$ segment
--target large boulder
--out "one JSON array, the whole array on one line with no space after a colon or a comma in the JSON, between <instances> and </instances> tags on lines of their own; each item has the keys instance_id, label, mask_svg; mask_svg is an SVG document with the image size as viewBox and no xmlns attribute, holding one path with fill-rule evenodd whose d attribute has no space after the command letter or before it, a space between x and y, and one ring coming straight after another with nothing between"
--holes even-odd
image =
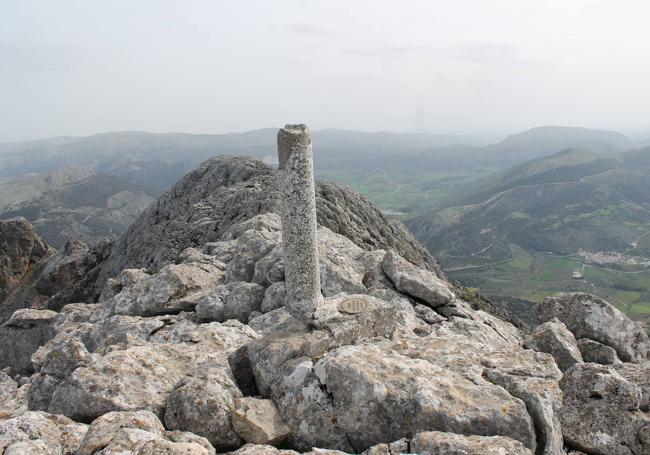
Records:
<instances>
[{"instance_id":1,"label":"large boulder","mask_svg":"<svg viewBox=\"0 0 650 455\"><path fill-rule=\"evenodd\" d=\"M577 293L575 294L562 294L546 299L538 304L535 309L537 317L540 323L550 321L556 318L564 323L577 339L588 338L602 343L615 349L620 359L626 362L639 362L646 361L650 352L650 340L644 330L608 302L588 294Z\"/></svg>"},{"instance_id":2,"label":"large boulder","mask_svg":"<svg viewBox=\"0 0 650 455\"><path fill-rule=\"evenodd\" d=\"M48 342L56 333L53 324L57 313L47 310L22 309L15 312L11 317L0 329L0 368L10 368L14 374L29 374L34 372L31 357L40 346Z\"/></svg>"},{"instance_id":3,"label":"large boulder","mask_svg":"<svg viewBox=\"0 0 650 455\"><path fill-rule=\"evenodd\" d=\"M641 364L627 363L620 363L613 365L613 369L624 378L638 387L641 393L641 398L639 406L642 411L646 412L650 412L650 362L646 362Z\"/></svg>"},{"instance_id":4,"label":"large boulder","mask_svg":"<svg viewBox=\"0 0 650 455\"><path fill-rule=\"evenodd\" d=\"M432 307L437 307L448 303L454 298L454 294L450 289L449 285L442 280L434 273L417 267L406 260L393 251L388 251L383 262L383 269L386 274L394 284L397 289L419 300Z\"/></svg>"},{"instance_id":5,"label":"large boulder","mask_svg":"<svg viewBox=\"0 0 650 455\"><path fill-rule=\"evenodd\" d=\"M136 412L111 412L104 415L92 422L76 454L81 455L91 455L97 453L104 455L123 455L127 454L142 455L215 455L215 451L208 441L190 433L165 431L162 424L154 414L146 411Z\"/></svg>"},{"instance_id":6,"label":"large boulder","mask_svg":"<svg viewBox=\"0 0 650 455\"><path fill-rule=\"evenodd\" d=\"M351 452L360 452L376 444L430 429L460 433L510 436L533 450L536 446L535 421L528 412L524 401L482 377L486 367L481 363L499 346L508 346L530 356L526 361L531 375L540 374L556 384L560 374L551 357L523 350L519 346L521 339L516 330L486 315L479 315L475 321L458 318L441 327L439 335L434 332L428 337L417 336L408 329L408 322L415 313L411 307L397 307L374 297L359 295L352 298L367 301L367 310L357 314L342 314L336 308L347 298L326 299L316 313L316 330L310 331L291 318L277 324L264 337L249 344L248 351L260 393L272 399L284 421L293 430L288 442L299 448L326 447ZM495 356L504 365L512 365L512 351ZM473 335L475 340L470 348L461 341ZM522 374L520 369L511 371L513 376ZM544 356L543 361L535 360L535 355ZM466 351L470 357L463 361Z\"/></svg>"},{"instance_id":7,"label":"large boulder","mask_svg":"<svg viewBox=\"0 0 650 455\"><path fill-rule=\"evenodd\" d=\"M560 417L564 439L567 445L589 454L606 455L641 455L650 453L650 416L640 410L642 399L642 392L638 386L627 380L614 370L606 366L591 363L576 364L566 372L560 383L564 396L563 406L560 413Z\"/></svg>"},{"instance_id":8,"label":"large boulder","mask_svg":"<svg viewBox=\"0 0 650 455\"><path fill-rule=\"evenodd\" d=\"M84 366L78 367L55 388L48 408L49 412L63 414L82 421L88 421L111 411L126 411L149 410L161 417L165 414L168 398L180 380L186 377L199 364L210 361L217 362L228 369L228 356L255 335L251 329L237 322L204 324L200 326L180 322L166 326L144 340L127 336L115 345L110 345L93 353L92 360Z\"/></svg>"},{"instance_id":9,"label":"large boulder","mask_svg":"<svg viewBox=\"0 0 650 455\"><path fill-rule=\"evenodd\" d=\"M0 417L0 452L9 455L70 455L76 452L87 430L87 426L73 421L63 416L53 415L42 412L33 412L29 411L16 414L7 418Z\"/></svg>"},{"instance_id":10,"label":"large boulder","mask_svg":"<svg viewBox=\"0 0 650 455\"><path fill-rule=\"evenodd\" d=\"M420 454L463 455L471 454L492 455L533 455L533 452L527 448L520 442L505 437L495 436L491 437L479 436L466 436L455 434L439 432L426 432L415 435L410 442L410 452Z\"/></svg>"},{"instance_id":11,"label":"large boulder","mask_svg":"<svg viewBox=\"0 0 650 455\"><path fill-rule=\"evenodd\" d=\"M174 264L164 267L160 272L144 278L125 288L112 299L113 314L140 316L148 316L177 313L181 311L192 311L197 303L191 299L183 299L188 295L202 290L223 280L223 272L217 267L211 264L194 262L185 264Z\"/></svg>"},{"instance_id":12,"label":"large boulder","mask_svg":"<svg viewBox=\"0 0 650 455\"><path fill-rule=\"evenodd\" d=\"M230 417L235 404L235 400L243 396L234 381L228 368L223 365L212 363L205 363L194 369L191 374L185 377L178 382L168 397L164 417L168 429L188 431L206 438L216 449L225 450L236 448L242 445L242 440L233 428Z\"/></svg>"},{"instance_id":13,"label":"large boulder","mask_svg":"<svg viewBox=\"0 0 650 455\"><path fill-rule=\"evenodd\" d=\"M337 423L346 434L354 449L365 449L377 443L433 428L443 431L463 433L480 433L484 435L505 435L520 441L527 447L536 448L536 439L533 422L527 412L524 403L489 383L477 384L458 374L435 366L423 360L412 359L371 346L346 346L330 352L313 367L319 382L332 398L334 413L338 416ZM314 431L318 431L318 426L314 424Z\"/></svg>"},{"instance_id":14,"label":"large boulder","mask_svg":"<svg viewBox=\"0 0 650 455\"><path fill-rule=\"evenodd\" d=\"M560 369L564 371L574 364L583 362L583 359L574 336L561 321L553 320L537 326L525 342L525 346L530 349L551 354L554 358Z\"/></svg>"},{"instance_id":15,"label":"large boulder","mask_svg":"<svg viewBox=\"0 0 650 455\"><path fill-rule=\"evenodd\" d=\"M578 347L585 362L596 363L607 365L612 365L620 363L618 356L615 349L611 347L587 338L582 338L577 341Z\"/></svg>"},{"instance_id":16,"label":"large boulder","mask_svg":"<svg viewBox=\"0 0 650 455\"><path fill-rule=\"evenodd\" d=\"M235 400L233 413L231 415L231 421L234 429L240 437L249 443L260 444L276 445L288 436L291 431L289 427L285 425L280 416L272 401L250 397L246 397Z\"/></svg>"},{"instance_id":17,"label":"large boulder","mask_svg":"<svg viewBox=\"0 0 650 455\"><path fill-rule=\"evenodd\" d=\"M124 428L131 428L146 431L157 436L162 436L166 433L162 424L155 414L148 411L137 411L135 412L110 412L105 414L94 420L89 427L81 444L77 451L77 455L91 455L109 445L116 436L119 431Z\"/></svg>"}]
</instances>

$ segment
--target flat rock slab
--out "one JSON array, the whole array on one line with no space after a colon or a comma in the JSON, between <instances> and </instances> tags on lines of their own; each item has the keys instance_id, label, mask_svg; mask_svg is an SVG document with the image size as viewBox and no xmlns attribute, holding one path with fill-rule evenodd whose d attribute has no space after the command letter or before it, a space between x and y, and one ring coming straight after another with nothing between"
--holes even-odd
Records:
<instances>
[{"instance_id":1,"label":"flat rock slab","mask_svg":"<svg viewBox=\"0 0 650 455\"><path fill-rule=\"evenodd\" d=\"M446 283L442 280L434 273L417 267L391 250L385 255L383 263L383 269L386 274L393 283L397 289L407 294L424 302L431 307L437 307L450 302L455 296Z\"/></svg>"}]
</instances>

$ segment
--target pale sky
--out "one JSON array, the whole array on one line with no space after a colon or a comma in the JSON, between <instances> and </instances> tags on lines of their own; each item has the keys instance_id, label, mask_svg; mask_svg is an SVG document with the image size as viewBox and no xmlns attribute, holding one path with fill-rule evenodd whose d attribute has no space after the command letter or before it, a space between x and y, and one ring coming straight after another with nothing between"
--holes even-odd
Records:
<instances>
[{"instance_id":1,"label":"pale sky","mask_svg":"<svg viewBox=\"0 0 650 455\"><path fill-rule=\"evenodd\" d=\"M546 124L650 131L650 3L646 0L243 0L38 0L0 0L0 142L63 135L82 135L119 130L172 131L214 133L269 127L292 122L308 123L313 129L330 128L407 131L420 130L438 133L509 133Z\"/></svg>"}]
</instances>

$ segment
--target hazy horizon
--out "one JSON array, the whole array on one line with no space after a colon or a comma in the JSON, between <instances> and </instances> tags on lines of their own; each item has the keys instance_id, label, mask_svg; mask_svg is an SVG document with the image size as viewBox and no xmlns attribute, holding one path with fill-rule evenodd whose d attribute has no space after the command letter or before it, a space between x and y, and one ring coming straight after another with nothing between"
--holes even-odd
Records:
<instances>
[{"instance_id":1,"label":"hazy horizon","mask_svg":"<svg viewBox=\"0 0 650 455\"><path fill-rule=\"evenodd\" d=\"M253 130L296 121L308 123L312 129L339 129L501 137L542 125L561 125L620 131L633 137L650 137L650 59L650 32L645 24L650 4L639 0L624 0L613 4L604 0L500 0L488 3L477 0L407 2L278 0L231 3L196 0L86 2L79 0L65 0L49 3L27 0L4 6L0 21L0 96L4 114L0 120L0 143L63 136L82 136L113 131L179 132L213 134Z\"/></svg>"}]
</instances>

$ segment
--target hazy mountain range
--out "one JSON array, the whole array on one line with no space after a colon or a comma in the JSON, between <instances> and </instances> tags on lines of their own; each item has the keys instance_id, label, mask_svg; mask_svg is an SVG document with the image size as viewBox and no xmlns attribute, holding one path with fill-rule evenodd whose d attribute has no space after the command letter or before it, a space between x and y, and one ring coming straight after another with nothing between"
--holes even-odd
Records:
<instances>
[{"instance_id":1,"label":"hazy mountain range","mask_svg":"<svg viewBox=\"0 0 650 455\"><path fill-rule=\"evenodd\" d=\"M496 280L514 276L516 270L536 271L547 270L540 255L551 253L581 260L577 253L619 252L640 261L650 253L650 205L650 166L645 162L650 154L646 141L635 141L618 132L564 127L544 126L516 134L494 144L486 144L479 138L467 136L326 130L312 132L317 176L352 186L390 213L399 214L442 264L453 275L488 292L532 300L557 290L575 287L569 272L581 264L568 261L551 286L533 287L524 291L499 284L499 289L473 281L479 274L469 267L529 257L533 258L520 269L495 270ZM0 145L0 217L26 216L48 242L59 247L73 236L89 242L119 236L155 196L209 157L221 154L254 156L271 163L275 161L276 129L269 128L242 133L208 135L123 132L100 134L83 138L59 138ZM620 285L637 290L620 298L642 301L648 287L637 279L646 275L602 278L598 285L609 291ZM480 273L482 281L490 274Z\"/></svg>"}]
</instances>

